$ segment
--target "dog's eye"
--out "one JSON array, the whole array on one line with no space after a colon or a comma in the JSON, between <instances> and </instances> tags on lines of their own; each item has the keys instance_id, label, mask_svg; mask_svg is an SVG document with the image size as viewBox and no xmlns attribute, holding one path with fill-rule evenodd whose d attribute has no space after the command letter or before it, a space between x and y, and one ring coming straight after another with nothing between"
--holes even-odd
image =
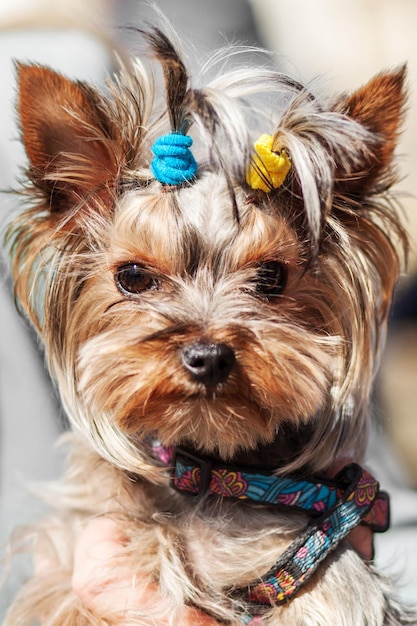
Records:
<instances>
[{"instance_id":1,"label":"dog's eye","mask_svg":"<svg viewBox=\"0 0 417 626\"><path fill-rule=\"evenodd\" d=\"M122 293L135 294L139 294L146 291L159 289L160 284L158 280L144 268L140 264L132 263L121 266L117 270L115 276L115 280L118 287Z\"/></svg>"},{"instance_id":2,"label":"dog's eye","mask_svg":"<svg viewBox=\"0 0 417 626\"><path fill-rule=\"evenodd\" d=\"M260 294L270 299L279 296L283 291L286 285L287 279L287 271L285 266L283 263L276 261L268 261L259 266L257 270L256 283L256 291Z\"/></svg>"}]
</instances>

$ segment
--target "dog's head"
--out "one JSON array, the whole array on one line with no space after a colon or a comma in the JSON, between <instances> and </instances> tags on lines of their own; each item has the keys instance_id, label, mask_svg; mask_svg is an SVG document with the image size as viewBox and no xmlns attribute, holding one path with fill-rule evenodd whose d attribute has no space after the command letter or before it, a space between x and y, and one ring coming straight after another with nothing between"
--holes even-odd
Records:
<instances>
[{"instance_id":1,"label":"dog's head","mask_svg":"<svg viewBox=\"0 0 417 626\"><path fill-rule=\"evenodd\" d=\"M287 436L305 438L296 458L287 459L292 467L308 465L317 471L353 449L360 455L366 441L366 406L399 264L394 242L405 237L388 192L395 179L392 162L404 101L404 70L382 74L351 95L322 100L305 87L277 72L253 69L224 73L202 88L191 87L181 58L167 37L156 29L147 37L165 75L165 99L162 105L150 64L132 63L103 92L39 66L19 66L19 110L23 138L29 161L28 176L33 205L16 219L9 232L17 297L42 336L51 370L73 423L107 459L125 469L139 473L147 467L143 441L154 433L166 444L181 443L227 458ZM154 141L170 131L193 137L198 170L179 185L159 182L150 168ZM277 183L273 176L274 165L252 144L263 132L270 135L269 156L283 158Z\"/></svg>"}]
</instances>

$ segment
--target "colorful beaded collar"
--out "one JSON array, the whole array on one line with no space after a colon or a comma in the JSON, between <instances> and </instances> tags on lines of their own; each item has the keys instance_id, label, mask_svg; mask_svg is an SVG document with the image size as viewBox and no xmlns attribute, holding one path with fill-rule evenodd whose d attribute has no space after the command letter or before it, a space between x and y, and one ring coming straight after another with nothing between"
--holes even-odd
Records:
<instances>
[{"instance_id":1,"label":"colorful beaded collar","mask_svg":"<svg viewBox=\"0 0 417 626\"><path fill-rule=\"evenodd\" d=\"M385 532L389 526L389 499L387 494L379 489L379 484L369 472L356 463L347 464L332 480L324 477L307 480L289 476L282 477L275 475L273 471L248 468L239 468L204 457L200 457L182 448L162 446L158 441L152 441L153 456L164 465L171 468L171 485L177 492L197 499L214 496L255 503L268 506L289 507L307 514L311 518L304 532L289 546L263 578L241 591L252 606L252 616L262 612L261 607L286 603L292 599L297 592L309 579L328 554L360 524L375 532Z\"/></svg>"}]
</instances>

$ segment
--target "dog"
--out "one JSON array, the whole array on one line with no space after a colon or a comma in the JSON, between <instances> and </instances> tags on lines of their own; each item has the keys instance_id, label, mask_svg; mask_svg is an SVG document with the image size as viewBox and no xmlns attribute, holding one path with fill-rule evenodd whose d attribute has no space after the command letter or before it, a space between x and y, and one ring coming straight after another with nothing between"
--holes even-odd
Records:
<instances>
[{"instance_id":1,"label":"dog","mask_svg":"<svg viewBox=\"0 0 417 626\"><path fill-rule=\"evenodd\" d=\"M405 67L379 74L354 93L325 97L281 72L266 68L224 69L226 54L214 56L220 71L200 86L192 86L175 34L157 26L141 33L151 54L124 64L104 89L70 80L45 66L18 64L18 113L29 166L24 190L30 205L11 222L7 233L16 301L37 331L45 349L47 363L72 428L66 436L69 468L61 481L49 489L52 512L31 534L30 548L35 556L34 572L9 610L4 626L38 623L44 626L204 624L283 626L388 626L417 623L415 616L398 604L391 583L373 567L372 532L388 529L388 497L363 464L370 421L370 395L385 336L387 317L408 240L391 189L398 177L394 155L406 102Z\"/></svg>"}]
</instances>

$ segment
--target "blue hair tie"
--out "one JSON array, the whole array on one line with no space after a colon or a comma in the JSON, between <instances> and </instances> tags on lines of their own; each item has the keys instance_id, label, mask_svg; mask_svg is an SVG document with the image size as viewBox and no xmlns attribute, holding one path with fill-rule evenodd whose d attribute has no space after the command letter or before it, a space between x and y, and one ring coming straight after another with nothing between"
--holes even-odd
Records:
<instances>
[{"instance_id":1,"label":"blue hair tie","mask_svg":"<svg viewBox=\"0 0 417 626\"><path fill-rule=\"evenodd\" d=\"M160 137L153 143L152 150L154 157L151 163L151 170L153 175L159 182L169 185L176 185L189 181L194 178L198 168L197 163L190 149L193 142L191 137L178 133L171 133Z\"/></svg>"}]
</instances>

